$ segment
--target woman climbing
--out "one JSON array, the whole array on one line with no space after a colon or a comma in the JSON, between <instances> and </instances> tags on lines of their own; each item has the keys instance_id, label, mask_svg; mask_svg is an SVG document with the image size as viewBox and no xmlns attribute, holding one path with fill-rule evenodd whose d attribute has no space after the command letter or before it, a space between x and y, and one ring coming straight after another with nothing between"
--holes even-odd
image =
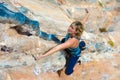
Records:
<instances>
[{"instance_id":1,"label":"woman climbing","mask_svg":"<svg viewBox=\"0 0 120 80\"><path fill-rule=\"evenodd\" d=\"M43 54L38 57L37 56L37 60L38 60L44 57L52 54L56 52L61 50L65 50L69 56L67 62L65 71L66 75L68 75L72 74L74 67L78 60L80 56L81 50L81 46L84 47L85 45L85 43L84 42L80 43L79 41L84 30L84 26L83 26L87 20L89 15L89 13L87 9L85 9L86 13L87 13L85 17L81 22L79 21L74 21L69 27L67 31L66 37L62 39L61 44L58 45L50 50L44 54Z\"/></svg>"}]
</instances>

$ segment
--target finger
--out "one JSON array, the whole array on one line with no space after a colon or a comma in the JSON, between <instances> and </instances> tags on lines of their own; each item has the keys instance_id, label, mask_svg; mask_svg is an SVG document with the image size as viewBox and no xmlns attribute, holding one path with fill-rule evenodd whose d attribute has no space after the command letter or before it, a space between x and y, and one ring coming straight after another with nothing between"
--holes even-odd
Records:
<instances>
[{"instance_id":1,"label":"finger","mask_svg":"<svg viewBox=\"0 0 120 80\"><path fill-rule=\"evenodd\" d=\"M37 60L37 59L33 54L32 57L35 59L33 60Z\"/></svg>"}]
</instances>

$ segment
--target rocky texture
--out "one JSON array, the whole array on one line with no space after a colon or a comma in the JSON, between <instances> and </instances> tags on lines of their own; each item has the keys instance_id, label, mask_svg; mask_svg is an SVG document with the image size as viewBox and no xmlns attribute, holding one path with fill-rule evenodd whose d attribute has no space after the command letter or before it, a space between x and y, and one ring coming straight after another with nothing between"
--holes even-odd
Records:
<instances>
[{"instance_id":1,"label":"rocky texture","mask_svg":"<svg viewBox=\"0 0 120 80\"><path fill-rule=\"evenodd\" d=\"M81 65L77 65L75 71L72 75L68 76L66 76L63 72L61 76L62 79L60 80L69 80L67 79L72 80L119 80L120 76L119 78L120 72L119 70L120 66L119 59L120 55L116 54L114 54L112 58L108 57L110 58L102 58L98 61L93 61L88 63L84 63Z\"/></svg>"},{"instance_id":2,"label":"rocky texture","mask_svg":"<svg viewBox=\"0 0 120 80\"><path fill-rule=\"evenodd\" d=\"M39 29L39 23L36 21L30 19L23 14L19 12L14 12L9 9L6 7L5 7L4 3L2 4L0 4L0 12L1 10L0 15L0 22L9 23L13 23L18 26L19 25L23 26L24 25L26 24L32 27L33 30Z\"/></svg>"},{"instance_id":3,"label":"rocky texture","mask_svg":"<svg viewBox=\"0 0 120 80\"><path fill-rule=\"evenodd\" d=\"M120 76L120 70L119 72L120 66L119 59L120 55L118 54L113 54L111 59L110 57L108 58L102 58L99 60L98 61L86 62L80 65L78 64L76 65L75 70L73 74L69 76L66 76L64 72L64 68L62 71L60 77L59 77L57 73L53 72L50 72L42 73L36 76L33 71L33 66L27 67L17 67L6 69L1 70L0 73L0 80L69 80L67 79L72 80L82 80L80 79L87 80L119 80Z\"/></svg>"},{"instance_id":4,"label":"rocky texture","mask_svg":"<svg viewBox=\"0 0 120 80\"><path fill-rule=\"evenodd\" d=\"M4 2L8 9L9 9L15 12L20 12L26 16L30 19L38 21L40 24L40 30L52 34L56 34L60 40L63 36L64 36L70 23L75 20L82 20L82 19L85 15L85 13L84 8L88 8L89 12L90 10L90 15L88 20L85 25L85 31L82 37L82 39L86 41L87 45L87 49L86 50L82 52L82 54L80 58L81 62L81 65L76 65L74 73L72 75L68 76L64 74L64 66L66 61L64 56L64 52L60 51L52 55L42 59L38 61L35 61L33 55L36 56L40 55L44 53L53 47L57 45L55 42L45 40L33 34L31 36L19 34L15 29L10 27L17 25L14 23L7 23L1 22L0 25L0 50L1 48L0 55L0 80L119 80L120 71L119 70L120 65L119 61L120 55L119 56L120 50L120 41L119 37L120 31L119 27L120 19L119 0L102 0L102 2L98 2L98 0L33 0L19 0L17 1L21 4L17 4L12 0L0 0L0 2ZM63 68L62 73L61 71L60 78L57 72L58 70L62 69ZM104 28L104 32L100 32L100 28ZM30 29L24 25L25 26L20 26L22 27ZM26 8L27 12L23 13Z\"/></svg>"}]
</instances>

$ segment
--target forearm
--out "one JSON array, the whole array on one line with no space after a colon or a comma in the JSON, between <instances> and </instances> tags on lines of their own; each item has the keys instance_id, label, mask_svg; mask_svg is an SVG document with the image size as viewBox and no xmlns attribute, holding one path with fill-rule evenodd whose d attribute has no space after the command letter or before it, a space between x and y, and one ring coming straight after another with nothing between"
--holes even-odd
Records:
<instances>
[{"instance_id":1,"label":"forearm","mask_svg":"<svg viewBox=\"0 0 120 80\"><path fill-rule=\"evenodd\" d=\"M65 49L66 48L62 46L64 45L62 44L59 45L51 49L47 52L42 55L44 57L45 57L54 53L61 50Z\"/></svg>"},{"instance_id":2,"label":"forearm","mask_svg":"<svg viewBox=\"0 0 120 80\"><path fill-rule=\"evenodd\" d=\"M87 21L90 14L88 12L82 21L81 20L82 24L85 24L86 20Z\"/></svg>"},{"instance_id":3,"label":"forearm","mask_svg":"<svg viewBox=\"0 0 120 80\"><path fill-rule=\"evenodd\" d=\"M52 54L60 50L58 46L57 46L53 48L47 52L43 54L44 57Z\"/></svg>"},{"instance_id":4,"label":"forearm","mask_svg":"<svg viewBox=\"0 0 120 80\"><path fill-rule=\"evenodd\" d=\"M65 45L65 43L64 43L62 44L61 44L49 50L49 51L42 55L44 57L52 54L56 52L64 49L70 47L70 45Z\"/></svg>"},{"instance_id":5,"label":"forearm","mask_svg":"<svg viewBox=\"0 0 120 80\"><path fill-rule=\"evenodd\" d=\"M47 52L44 54L39 56L38 59L39 59L52 54L58 51L71 47L73 45L74 41L73 40L75 39L70 39L72 40L69 40L64 43L60 44L55 47L51 49Z\"/></svg>"}]
</instances>

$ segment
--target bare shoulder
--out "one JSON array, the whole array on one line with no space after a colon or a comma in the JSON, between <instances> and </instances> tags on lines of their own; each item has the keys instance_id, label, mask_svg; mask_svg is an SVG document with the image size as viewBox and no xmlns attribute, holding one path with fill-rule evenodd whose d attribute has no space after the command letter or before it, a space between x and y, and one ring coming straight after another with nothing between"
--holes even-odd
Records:
<instances>
[{"instance_id":1,"label":"bare shoulder","mask_svg":"<svg viewBox=\"0 0 120 80\"><path fill-rule=\"evenodd\" d=\"M75 38L72 38L71 40L76 42L77 41L79 40Z\"/></svg>"},{"instance_id":2,"label":"bare shoulder","mask_svg":"<svg viewBox=\"0 0 120 80\"><path fill-rule=\"evenodd\" d=\"M75 38L69 38L66 42L61 44L60 47L62 49L68 48L73 47L71 48L76 47L76 43L77 45L79 41Z\"/></svg>"},{"instance_id":3,"label":"bare shoulder","mask_svg":"<svg viewBox=\"0 0 120 80\"><path fill-rule=\"evenodd\" d=\"M70 42L74 42L78 40L75 38L69 38L68 41Z\"/></svg>"},{"instance_id":4,"label":"bare shoulder","mask_svg":"<svg viewBox=\"0 0 120 80\"><path fill-rule=\"evenodd\" d=\"M66 42L71 44L72 45L80 41L77 40L79 39L73 38L71 38L66 41Z\"/></svg>"}]
</instances>

